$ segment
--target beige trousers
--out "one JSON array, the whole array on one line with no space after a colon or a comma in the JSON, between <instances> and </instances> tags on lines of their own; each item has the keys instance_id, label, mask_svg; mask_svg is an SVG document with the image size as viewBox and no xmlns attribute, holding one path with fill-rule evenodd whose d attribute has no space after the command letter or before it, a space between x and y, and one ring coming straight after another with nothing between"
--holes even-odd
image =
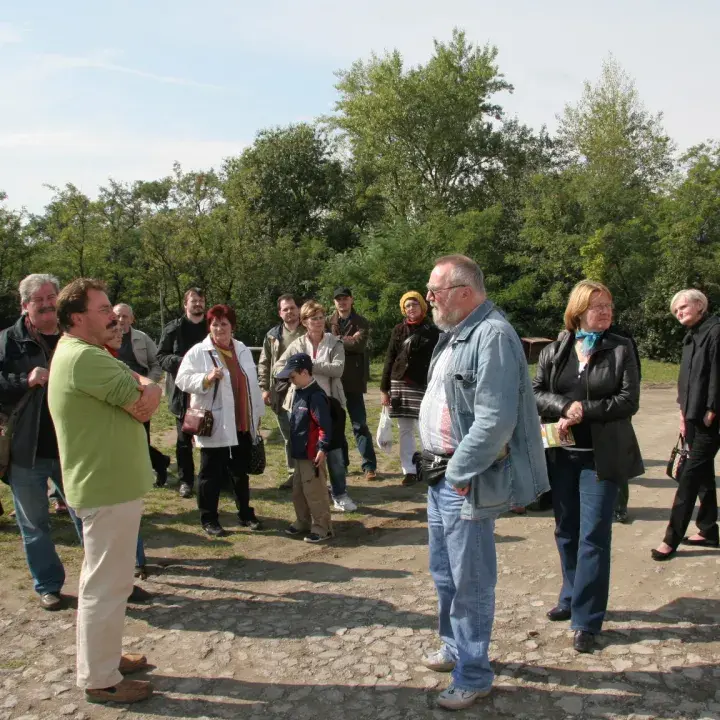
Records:
<instances>
[{"instance_id":1,"label":"beige trousers","mask_svg":"<svg viewBox=\"0 0 720 720\"><path fill-rule=\"evenodd\" d=\"M135 556L139 528L143 507L142 499L129 502L96 508L75 510L83 522L84 558L79 582L77 628L77 686L86 689L99 689L116 685L123 679L118 669L122 650L122 638L127 600L133 589Z\"/></svg>"},{"instance_id":2,"label":"beige trousers","mask_svg":"<svg viewBox=\"0 0 720 720\"><path fill-rule=\"evenodd\" d=\"M311 532L324 536L332 531L329 498L327 487L326 473L324 463L319 469L317 473L311 460L295 459L295 463L292 493L292 497L297 519L295 525L300 531L307 531L309 527Z\"/></svg>"}]
</instances>

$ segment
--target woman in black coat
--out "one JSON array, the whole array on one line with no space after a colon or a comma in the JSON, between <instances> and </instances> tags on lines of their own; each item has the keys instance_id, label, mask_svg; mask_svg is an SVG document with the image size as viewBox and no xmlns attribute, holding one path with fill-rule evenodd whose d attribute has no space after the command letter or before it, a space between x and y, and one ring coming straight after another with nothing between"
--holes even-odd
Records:
<instances>
[{"instance_id":1,"label":"woman in black coat","mask_svg":"<svg viewBox=\"0 0 720 720\"><path fill-rule=\"evenodd\" d=\"M680 542L694 546L718 547L719 543L717 501L714 460L720 446L720 429L717 415L720 408L720 319L707 313L708 302L706 296L698 290L690 289L678 292L671 301L671 311L688 332L685 337L678 381L678 403L680 407L680 434L690 447L690 452L678 480L678 486L664 540L652 553L653 560L662 561L673 556ZM696 520L699 532L690 537L684 537L698 496L701 500Z\"/></svg>"},{"instance_id":2,"label":"woman in black coat","mask_svg":"<svg viewBox=\"0 0 720 720\"><path fill-rule=\"evenodd\" d=\"M608 331L613 317L612 297L608 289L600 283L585 280L577 284L571 293L565 313L566 334L541 352L533 385L538 410L544 422L557 422L560 438L567 438L571 428L574 446L551 448L546 452L556 526L555 535L561 562L563 582L557 605L546 614L554 622L571 619L571 626L575 633L573 647L579 652L592 652L595 635L601 631L608 600L609 588L612 521L619 482L644 473L644 467L630 418L638 411L640 387L637 363L629 340Z\"/></svg>"},{"instance_id":3,"label":"woman in black coat","mask_svg":"<svg viewBox=\"0 0 720 720\"><path fill-rule=\"evenodd\" d=\"M400 298L400 308L406 319L393 328L380 384L382 405L388 407L391 417L397 418L400 437L400 451L402 470L404 474L402 485L411 485L417 482L417 473L413 458L416 451L415 435L418 429L419 410L427 385L427 376L433 351L439 337L439 331L427 318L427 304L419 292L409 291Z\"/></svg>"}]
</instances>

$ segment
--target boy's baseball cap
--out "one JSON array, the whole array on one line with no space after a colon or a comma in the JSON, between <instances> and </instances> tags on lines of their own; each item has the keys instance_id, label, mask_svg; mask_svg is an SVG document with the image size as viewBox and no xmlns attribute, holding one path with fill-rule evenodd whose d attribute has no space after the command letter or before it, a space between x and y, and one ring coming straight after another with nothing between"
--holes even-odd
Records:
<instances>
[{"instance_id":1,"label":"boy's baseball cap","mask_svg":"<svg viewBox=\"0 0 720 720\"><path fill-rule=\"evenodd\" d=\"M302 370L306 370L311 373L312 373L313 364L310 356L304 353L298 353L289 357L284 368L274 376L278 379L289 379L291 372L296 372Z\"/></svg>"},{"instance_id":2,"label":"boy's baseball cap","mask_svg":"<svg viewBox=\"0 0 720 720\"><path fill-rule=\"evenodd\" d=\"M352 297L352 292L350 288L346 286L340 286L335 289L333 295L334 300L339 297Z\"/></svg>"}]
</instances>

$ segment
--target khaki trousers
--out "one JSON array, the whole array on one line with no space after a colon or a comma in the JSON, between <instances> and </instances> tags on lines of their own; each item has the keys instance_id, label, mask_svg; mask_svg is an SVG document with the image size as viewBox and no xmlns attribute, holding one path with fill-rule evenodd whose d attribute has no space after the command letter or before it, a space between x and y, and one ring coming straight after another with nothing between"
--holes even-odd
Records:
<instances>
[{"instance_id":1,"label":"khaki trousers","mask_svg":"<svg viewBox=\"0 0 720 720\"><path fill-rule=\"evenodd\" d=\"M118 669L122 650L122 639L127 600L133 589L135 554L143 504L142 499L129 502L96 508L75 510L83 522L84 558L79 582L77 628L77 686L86 689L100 689L116 685L123 679Z\"/></svg>"},{"instance_id":2,"label":"khaki trousers","mask_svg":"<svg viewBox=\"0 0 720 720\"><path fill-rule=\"evenodd\" d=\"M293 479L292 497L297 519L295 525L300 531L307 531L309 527L311 532L324 536L332 531L329 498L327 487L326 472L324 463L317 472L312 461L303 459L294 459L295 465Z\"/></svg>"}]
</instances>

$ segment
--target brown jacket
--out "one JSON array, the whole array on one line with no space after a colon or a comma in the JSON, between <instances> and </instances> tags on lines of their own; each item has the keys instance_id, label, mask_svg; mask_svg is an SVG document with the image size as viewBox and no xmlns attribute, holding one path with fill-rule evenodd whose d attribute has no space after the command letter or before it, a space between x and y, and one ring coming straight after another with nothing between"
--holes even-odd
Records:
<instances>
[{"instance_id":1,"label":"brown jacket","mask_svg":"<svg viewBox=\"0 0 720 720\"><path fill-rule=\"evenodd\" d=\"M336 311L328 320L329 329L332 334L341 338L345 349L345 365L342 377L343 387L346 393L366 393L369 374L369 365L368 344L370 325L366 319L352 310L348 324L342 333L340 329L339 315ZM353 337L356 332L360 333L358 337Z\"/></svg>"}]
</instances>

